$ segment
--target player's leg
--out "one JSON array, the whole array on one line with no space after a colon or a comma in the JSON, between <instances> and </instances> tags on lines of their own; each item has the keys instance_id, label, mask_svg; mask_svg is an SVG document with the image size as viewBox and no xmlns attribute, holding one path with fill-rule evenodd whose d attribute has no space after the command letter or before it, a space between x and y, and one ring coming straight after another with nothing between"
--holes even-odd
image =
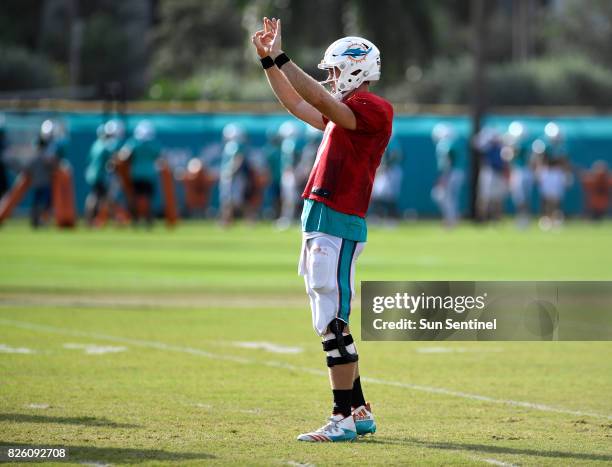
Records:
<instances>
[{"instance_id":1,"label":"player's leg","mask_svg":"<svg viewBox=\"0 0 612 467\"><path fill-rule=\"evenodd\" d=\"M488 220L489 216L489 212L491 189L491 183L492 171L487 165L481 165L480 171L478 175L478 188L477 207L479 220L484 221Z\"/></svg>"},{"instance_id":2,"label":"player's leg","mask_svg":"<svg viewBox=\"0 0 612 467\"><path fill-rule=\"evenodd\" d=\"M366 401L362 389L358 362L355 369L355 377L352 390L352 412L356 427L356 431L358 435L372 434L376 432L376 425L370 403Z\"/></svg>"},{"instance_id":3,"label":"player's leg","mask_svg":"<svg viewBox=\"0 0 612 467\"><path fill-rule=\"evenodd\" d=\"M144 197L146 201L144 214L147 227L152 228L154 219L153 216L153 204L154 190L154 186L153 182L148 180L144 186Z\"/></svg>"},{"instance_id":4,"label":"player's leg","mask_svg":"<svg viewBox=\"0 0 612 467\"><path fill-rule=\"evenodd\" d=\"M96 213L98 204L97 193L96 195L95 185L91 187L90 191L87 196L85 202L85 211L84 215L86 222L90 227L93 223Z\"/></svg>"},{"instance_id":5,"label":"player's leg","mask_svg":"<svg viewBox=\"0 0 612 467\"><path fill-rule=\"evenodd\" d=\"M38 187L33 190L33 197L31 206L30 211L30 223L33 228L37 228L41 225L42 207L42 199L43 195L42 193L43 189Z\"/></svg>"},{"instance_id":6,"label":"player's leg","mask_svg":"<svg viewBox=\"0 0 612 467\"><path fill-rule=\"evenodd\" d=\"M354 365L354 369L351 387L351 405L352 413L358 435L363 435L376 432L376 424L371 409L370 405L365 399L361 383L359 368L359 363L357 360ZM349 249L349 254L345 256L344 263L341 259L339 263L339 279L340 295L349 297L348 302L341 303L339 309L339 316L348 323L350 318L350 303L354 299L355 291L354 283L356 263L366 244L358 241L354 246L349 244L354 250ZM345 332L350 335L349 328L347 325ZM353 347L353 351L357 354L357 349Z\"/></svg>"},{"instance_id":7,"label":"player's leg","mask_svg":"<svg viewBox=\"0 0 612 467\"><path fill-rule=\"evenodd\" d=\"M318 333L323 336L323 349L326 353L334 402L329 423L316 431L300 435L298 439L304 441L348 441L356 438L356 427L352 412L352 397L355 378L356 363L358 359L357 351L347 325L350 313L350 306L354 293L354 269L355 259L363 248L363 244L326 235L307 240L305 259L305 284L310 299L313 316L313 325Z\"/></svg>"},{"instance_id":8,"label":"player's leg","mask_svg":"<svg viewBox=\"0 0 612 467\"><path fill-rule=\"evenodd\" d=\"M355 349L352 345L352 337L348 337L339 324L330 328L331 323L337 321L338 302L339 298L337 277L343 239L324 234L304 241L299 273L304 275L306 290L310 299L313 326L318 334L323 337L323 349L326 353L328 367L353 363L357 356L348 356L348 351ZM301 441L319 442L342 441L350 441L356 438L355 424L350 411L352 380L354 365L343 370L350 376L345 376L340 385L335 389L332 380L332 391L334 395L334 405L328 423L317 430L299 435L297 439Z\"/></svg>"},{"instance_id":9,"label":"player's leg","mask_svg":"<svg viewBox=\"0 0 612 467\"><path fill-rule=\"evenodd\" d=\"M350 317L352 301L354 297L354 284L355 262L361 251L362 247L358 248L358 242L342 239L340 245L336 269L337 306L335 319L331 319L324 337L324 350L327 342L334 342L334 338L337 342L333 351L328 351L327 362L329 368L331 385L334 390L339 389L347 391L346 405L341 408L349 413L352 402L352 391L354 383L358 357L357 351L348 327Z\"/></svg>"},{"instance_id":10,"label":"player's leg","mask_svg":"<svg viewBox=\"0 0 612 467\"><path fill-rule=\"evenodd\" d=\"M327 355L327 364L329 372L330 385L333 393L333 402L332 415L337 416L348 417L352 415L352 393L355 377L355 372L358 359L357 351L348 327L345 321L335 318L328 327L327 332L323 337L323 348Z\"/></svg>"},{"instance_id":11,"label":"player's leg","mask_svg":"<svg viewBox=\"0 0 612 467\"><path fill-rule=\"evenodd\" d=\"M334 396L334 401L333 414L336 415L340 414L344 417L347 412L352 415L355 425L355 430L358 435L364 435L376 432L376 424L372 413L370 404L366 401L363 392L359 371L358 361L344 364L339 364L329 368L330 382ZM353 343L348 347L357 357L357 351ZM351 336L348 326L343 332L347 336Z\"/></svg>"}]
</instances>

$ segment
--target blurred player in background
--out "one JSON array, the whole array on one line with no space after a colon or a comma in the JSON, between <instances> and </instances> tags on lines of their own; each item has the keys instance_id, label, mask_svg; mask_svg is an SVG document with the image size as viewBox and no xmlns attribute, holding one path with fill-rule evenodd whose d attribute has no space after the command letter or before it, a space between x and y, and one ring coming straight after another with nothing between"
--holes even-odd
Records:
<instances>
[{"instance_id":1,"label":"blurred player in background","mask_svg":"<svg viewBox=\"0 0 612 467\"><path fill-rule=\"evenodd\" d=\"M96 131L96 139L92 145L88 154L87 166L85 172L85 180L89 187L89 191L85 203L85 219L88 225L92 226L95 218L101 207L107 194L106 173L106 165L110 160L111 154L108 153L106 146L107 136L104 131L104 124L100 124Z\"/></svg>"},{"instance_id":2,"label":"blurred player in background","mask_svg":"<svg viewBox=\"0 0 612 467\"><path fill-rule=\"evenodd\" d=\"M296 170L296 180L298 193L302 193L305 188L313 165L315 161L319 146L321 142L322 132L315 128L307 124L304 137L305 142L302 148Z\"/></svg>"},{"instance_id":3,"label":"blurred player in background","mask_svg":"<svg viewBox=\"0 0 612 467\"><path fill-rule=\"evenodd\" d=\"M245 193L245 198L243 211L244 217L249 223L254 223L259 217L264 199L265 192L270 180L270 175L265 157L262 150L250 149L246 155L247 183Z\"/></svg>"},{"instance_id":4,"label":"blurred player in background","mask_svg":"<svg viewBox=\"0 0 612 467\"><path fill-rule=\"evenodd\" d=\"M610 192L612 189L612 175L609 170L606 162L602 160L598 160L593 163L591 169L583 172L582 176L582 180L585 196L585 207L590 218L594 220L600 220L605 217L610 205Z\"/></svg>"},{"instance_id":5,"label":"blurred player in background","mask_svg":"<svg viewBox=\"0 0 612 467\"><path fill-rule=\"evenodd\" d=\"M569 168L570 163L566 145L565 144L563 132L557 123L551 121L546 124L544 131L544 135L542 139L545 145L545 156L547 161L555 161L561 163L559 165Z\"/></svg>"},{"instance_id":6,"label":"blurred player in background","mask_svg":"<svg viewBox=\"0 0 612 467\"><path fill-rule=\"evenodd\" d=\"M48 216L52 205L52 176L62 155L61 146L57 144L56 137L57 132L56 123L51 120L46 120L42 123L36 144L34 157L30 161L26 168L31 178L31 189L33 194L30 215L30 220L32 227L37 228L43 224Z\"/></svg>"},{"instance_id":7,"label":"blurred player in background","mask_svg":"<svg viewBox=\"0 0 612 467\"><path fill-rule=\"evenodd\" d=\"M296 171L299 155L299 146L300 130L297 124L292 121L287 121L282 124L278 131L281 140L280 155L280 167L281 177L280 182L281 210L277 225L278 229L286 229L290 226L294 219L297 201L299 197L297 190Z\"/></svg>"},{"instance_id":8,"label":"blurred player in background","mask_svg":"<svg viewBox=\"0 0 612 467\"><path fill-rule=\"evenodd\" d=\"M131 181L133 188L134 200L130 208L133 220L137 223L144 218L147 226L151 227L153 223L152 203L158 176L156 168L156 161L161 155L161 149L155 138L155 128L151 122L144 120L138 123L131 138L123 145L118 154L119 159L128 162Z\"/></svg>"},{"instance_id":9,"label":"blurred player in background","mask_svg":"<svg viewBox=\"0 0 612 467\"><path fill-rule=\"evenodd\" d=\"M526 129L522 123L517 121L512 121L509 126L506 135L506 145L504 148L504 160L510 161L511 168L510 177L510 190L517 217L517 223L519 227L526 227L529 222L530 213L529 204L531 199L533 188L533 164L531 158L531 146L528 141Z\"/></svg>"},{"instance_id":10,"label":"blurred player in background","mask_svg":"<svg viewBox=\"0 0 612 467\"><path fill-rule=\"evenodd\" d=\"M186 169L181 175L182 180L185 192L185 200L186 216L194 218L204 218L209 201L211 189L216 180L216 178L209 168L204 163L202 158L194 157L189 160Z\"/></svg>"},{"instance_id":11,"label":"blurred player in background","mask_svg":"<svg viewBox=\"0 0 612 467\"><path fill-rule=\"evenodd\" d=\"M369 212L380 219L386 221L387 225L394 225L395 221L399 216L398 203L401 191L401 185L403 176L401 147L393 134L387 148L384 153L379 167L377 171L372 190L371 209Z\"/></svg>"},{"instance_id":12,"label":"blurred player in background","mask_svg":"<svg viewBox=\"0 0 612 467\"><path fill-rule=\"evenodd\" d=\"M502 140L501 136L497 130L491 128L485 127L476 135L475 142L477 148L482 154L478 180L478 211L480 220L499 220L503 212L503 201L507 194L508 165L502 156Z\"/></svg>"},{"instance_id":13,"label":"blurred player in background","mask_svg":"<svg viewBox=\"0 0 612 467\"><path fill-rule=\"evenodd\" d=\"M221 208L221 223L225 226L229 225L233 220L237 211L244 213L249 175L249 170L247 157L246 136L245 132L239 125L233 124L227 124L223 130L223 138L225 142L222 153L219 186L219 192Z\"/></svg>"},{"instance_id":14,"label":"blurred player in background","mask_svg":"<svg viewBox=\"0 0 612 467\"><path fill-rule=\"evenodd\" d=\"M549 122L545 127L545 135L534 142L532 146L536 154L537 166L535 173L542 204L542 215L538 224L542 230L548 230L560 227L564 220L564 214L562 210L562 202L568 187L572 184L573 178L570 168L570 164L560 127L554 122Z\"/></svg>"},{"instance_id":15,"label":"blurred player in background","mask_svg":"<svg viewBox=\"0 0 612 467\"><path fill-rule=\"evenodd\" d=\"M459 204L461 189L464 182L464 172L461 166L460 161L458 142L455 132L452 127L443 123L439 123L432 129L432 139L435 145L435 150L438 173L438 179L435 186L432 190L432 197L438 205L441 212L442 212L444 225L449 228L456 225L460 217Z\"/></svg>"},{"instance_id":16,"label":"blurred player in background","mask_svg":"<svg viewBox=\"0 0 612 467\"><path fill-rule=\"evenodd\" d=\"M267 166L270 179L267 188L266 197L268 209L264 216L269 219L277 219L280 217L281 207L281 139L277 129L270 127L266 132L266 143L262 150Z\"/></svg>"},{"instance_id":17,"label":"blurred player in background","mask_svg":"<svg viewBox=\"0 0 612 467\"><path fill-rule=\"evenodd\" d=\"M367 237L366 216L376 170L391 136L393 109L387 101L369 92L369 85L380 78L380 52L371 42L359 37L344 37L329 46L318 68L328 71L329 92L289 59L281 48L281 21L264 18L264 28L253 35L252 39L271 87L282 105L292 114L317 129L324 130L324 136L303 195L305 199L302 217L303 244L299 270L304 279L311 304L313 327L323 339L333 396L332 414L327 424L317 430L299 435L297 440L314 442L351 441L359 434L374 433L376 426L370 408L363 396L359 374L357 351L348 327L354 288L354 271L356 259L364 248Z\"/></svg>"},{"instance_id":18,"label":"blurred player in background","mask_svg":"<svg viewBox=\"0 0 612 467\"><path fill-rule=\"evenodd\" d=\"M86 199L85 210L85 219L90 226L94 224L96 217L101 214L106 217L108 210L108 194L109 178L110 174L109 169L112 158L118 149L118 144L121 140L123 136L123 127L122 123L116 120L111 120L102 125L98 130L97 139L93 144L89 152L88 163L85 174L85 179L90 188L90 191Z\"/></svg>"}]
</instances>

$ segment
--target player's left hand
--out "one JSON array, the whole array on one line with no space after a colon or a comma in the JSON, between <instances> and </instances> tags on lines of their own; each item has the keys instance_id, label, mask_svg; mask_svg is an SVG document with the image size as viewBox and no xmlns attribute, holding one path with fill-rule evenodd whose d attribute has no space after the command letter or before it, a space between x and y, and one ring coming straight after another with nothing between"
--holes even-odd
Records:
<instances>
[{"instance_id":1,"label":"player's left hand","mask_svg":"<svg viewBox=\"0 0 612 467\"><path fill-rule=\"evenodd\" d=\"M282 49L281 26L281 20L274 18L270 19L266 17L264 19L264 29L266 32L266 36L270 38L269 47L269 55L274 59L283 52Z\"/></svg>"}]
</instances>

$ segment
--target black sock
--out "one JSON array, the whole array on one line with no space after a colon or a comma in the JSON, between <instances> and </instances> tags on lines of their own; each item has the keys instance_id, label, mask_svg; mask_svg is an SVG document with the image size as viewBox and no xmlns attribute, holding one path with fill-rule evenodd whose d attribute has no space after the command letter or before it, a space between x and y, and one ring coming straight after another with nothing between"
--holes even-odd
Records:
<instances>
[{"instance_id":1,"label":"black sock","mask_svg":"<svg viewBox=\"0 0 612 467\"><path fill-rule=\"evenodd\" d=\"M366 404L366 403L361 386L360 377L357 377L354 382L352 390L351 399L352 408L356 408Z\"/></svg>"},{"instance_id":2,"label":"black sock","mask_svg":"<svg viewBox=\"0 0 612 467\"><path fill-rule=\"evenodd\" d=\"M332 410L333 415L341 414L345 417L351 416L351 401L352 389L333 389L333 395L334 399L333 412Z\"/></svg>"}]
</instances>

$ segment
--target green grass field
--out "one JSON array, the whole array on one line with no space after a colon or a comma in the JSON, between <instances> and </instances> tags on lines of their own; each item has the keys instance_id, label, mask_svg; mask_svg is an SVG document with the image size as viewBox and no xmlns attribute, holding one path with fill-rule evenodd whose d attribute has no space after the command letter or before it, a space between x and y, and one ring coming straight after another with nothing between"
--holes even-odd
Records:
<instances>
[{"instance_id":1,"label":"green grass field","mask_svg":"<svg viewBox=\"0 0 612 467\"><path fill-rule=\"evenodd\" d=\"M212 224L183 224L173 232L159 226L151 232L120 229L34 232L16 221L0 229L0 445L36 445L68 447L73 463L171 465L391 465L404 464L583 465L612 463L612 343L602 342L520 343L360 342L359 347L365 392L378 418L379 433L348 444L308 444L295 442L296 434L321 426L330 409L330 395L319 341L312 329L302 279L295 273L300 243L298 230L279 232L268 225L240 226L224 231ZM463 226L450 233L431 223L417 223L395 229L371 228L369 243L358 264L357 280L612 279L611 223L596 226L571 222L561 232L517 231L510 223L495 227ZM353 334L359 336L359 303L353 313ZM278 346L293 347L294 353L275 353Z\"/></svg>"}]
</instances>

